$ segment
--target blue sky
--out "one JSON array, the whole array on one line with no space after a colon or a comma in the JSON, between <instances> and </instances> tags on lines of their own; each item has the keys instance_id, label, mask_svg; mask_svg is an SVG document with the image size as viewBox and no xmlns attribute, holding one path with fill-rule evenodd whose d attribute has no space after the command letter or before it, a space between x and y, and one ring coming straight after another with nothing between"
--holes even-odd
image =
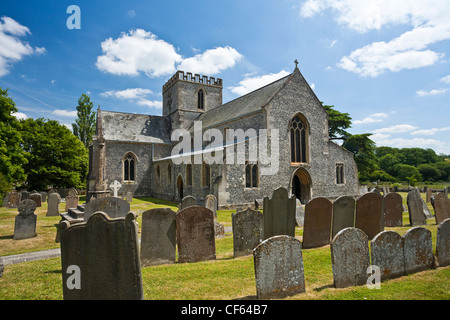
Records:
<instances>
[{"instance_id":1,"label":"blue sky","mask_svg":"<svg viewBox=\"0 0 450 320\"><path fill-rule=\"evenodd\" d=\"M69 126L74 121L77 102L82 93L87 93L95 104L106 110L161 115L161 87L177 69L222 78L224 82L223 103L294 71L294 59L299 60L299 68L320 100L351 116L353 123L350 133L373 133L372 139L380 146L433 148L437 153L450 154L450 1L446 0L332 0L153 1L39 1L5 1L0 8L0 87L8 88L19 109L18 117L55 119ZM67 22L75 12L66 10L72 4L80 8L80 29L68 29Z\"/></svg>"}]
</instances>

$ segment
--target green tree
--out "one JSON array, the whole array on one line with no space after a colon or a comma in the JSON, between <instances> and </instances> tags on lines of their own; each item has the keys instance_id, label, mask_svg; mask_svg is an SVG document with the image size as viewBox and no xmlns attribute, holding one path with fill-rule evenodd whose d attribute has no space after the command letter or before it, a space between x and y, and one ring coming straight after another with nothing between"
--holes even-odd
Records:
<instances>
[{"instance_id":1,"label":"green tree","mask_svg":"<svg viewBox=\"0 0 450 320\"><path fill-rule=\"evenodd\" d=\"M345 140L351 135L345 130L351 127L351 118L348 113L343 113L338 111L334 109L334 105L328 106L330 105L324 105L322 101L322 104L329 116L328 126L329 128L329 136L330 140Z\"/></svg>"},{"instance_id":2,"label":"green tree","mask_svg":"<svg viewBox=\"0 0 450 320\"><path fill-rule=\"evenodd\" d=\"M366 180L370 179L371 174L377 167L377 160L374 153L375 147L375 143L369 137L372 135L367 133L363 134L352 135L346 139L342 146L354 154L354 158L358 168L358 175L360 180Z\"/></svg>"},{"instance_id":3,"label":"green tree","mask_svg":"<svg viewBox=\"0 0 450 320\"><path fill-rule=\"evenodd\" d=\"M380 168L381 169L387 173L394 176L396 175L396 173L394 169L396 165L401 163L400 159L394 155L390 153L383 155L382 157L378 159L378 163Z\"/></svg>"},{"instance_id":4,"label":"green tree","mask_svg":"<svg viewBox=\"0 0 450 320\"><path fill-rule=\"evenodd\" d=\"M87 148L89 144L92 140L93 135L95 134L96 122L95 116L96 116L95 111L92 111L93 105L88 95L84 94L78 99L78 106L76 107L77 113L77 118L72 125L73 130L73 134L79 138L79 139L84 145Z\"/></svg>"},{"instance_id":5,"label":"green tree","mask_svg":"<svg viewBox=\"0 0 450 320\"><path fill-rule=\"evenodd\" d=\"M416 167L406 164L397 164L395 167L395 171L397 172L397 176L396 177L401 181L410 181L413 179L416 181L422 181L422 177L419 171Z\"/></svg>"},{"instance_id":6,"label":"green tree","mask_svg":"<svg viewBox=\"0 0 450 320\"><path fill-rule=\"evenodd\" d=\"M438 181L439 179L440 173L439 171L434 164L431 164L426 163L416 166L419 171L424 181Z\"/></svg>"}]
</instances>

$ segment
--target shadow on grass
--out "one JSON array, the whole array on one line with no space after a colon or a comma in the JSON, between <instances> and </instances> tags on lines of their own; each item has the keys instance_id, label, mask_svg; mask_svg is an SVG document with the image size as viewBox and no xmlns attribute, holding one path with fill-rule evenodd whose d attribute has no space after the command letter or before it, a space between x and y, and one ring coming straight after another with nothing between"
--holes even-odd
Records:
<instances>
[{"instance_id":1,"label":"shadow on grass","mask_svg":"<svg viewBox=\"0 0 450 320\"><path fill-rule=\"evenodd\" d=\"M5 239L13 239L14 235L11 235L7 236L0 236L0 240Z\"/></svg>"}]
</instances>

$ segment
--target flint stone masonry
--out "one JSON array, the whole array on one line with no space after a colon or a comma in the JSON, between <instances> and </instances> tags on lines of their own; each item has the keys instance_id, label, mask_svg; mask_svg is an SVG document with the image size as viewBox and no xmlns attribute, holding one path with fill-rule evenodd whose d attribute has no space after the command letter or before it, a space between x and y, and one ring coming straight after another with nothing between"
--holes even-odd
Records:
<instances>
[{"instance_id":1,"label":"flint stone masonry","mask_svg":"<svg viewBox=\"0 0 450 320\"><path fill-rule=\"evenodd\" d=\"M307 203L305 207L305 217L303 231L303 238L302 245L304 249L319 247L326 245L330 243L332 216L332 203L328 199L319 197L320 198L314 198Z\"/></svg>"},{"instance_id":2,"label":"flint stone masonry","mask_svg":"<svg viewBox=\"0 0 450 320\"><path fill-rule=\"evenodd\" d=\"M354 198L350 196L342 196L338 198L333 202L332 228L331 239L340 231L348 227L354 227L355 223L355 208L356 204Z\"/></svg>"},{"instance_id":3,"label":"flint stone masonry","mask_svg":"<svg viewBox=\"0 0 450 320\"><path fill-rule=\"evenodd\" d=\"M431 268L433 263L433 257L432 242L431 231L422 227L413 227L406 232L403 236L404 253L405 267L405 272L409 274L417 272Z\"/></svg>"},{"instance_id":4,"label":"flint stone masonry","mask_svg":"<svg viewBox=\"0 0 450 320\"><path fill-rule=\"evenodd\" d=\"M436 224L439 224L450 217L450 199L443 194L444 193L437 193L437 194L433 196L433 199L432 204L434 209L435 215Z\"/></svg>"},{"instance_id":5,"label":"flint stone masonry","mask_svg":"<svg viewBox=\"0 0 450 320\"><path fill-rule=\"evenodd\" d=\"M253 252L257 295L258 299L266 299L281 298L299 293L305 292L305 284L301 242L293 237L282 235L268 238L255 248Z\"/></svg>"},{"instance_id":6,"label":"flint stone masonry","mask_svg":"<svg viewBox=\"0 0 450 320\"><path fill-rule=\"evenodd\" d=\"M14 236L13 237L14 240L18 240L31 238L36 236L36 231L37 217L34 213L36 208L36 204L32 199L22 200L19 204L18 208L19 214L15 218Z\"/></svg>"},{"instance_id":7,"label":"flint stone masonry","mask_svg":"<svg viewBox=\"0 0 450 320\"><path fill-rule=\"evenodd\" d=\"M244 256L252 254L254 248L256 248L262 240L263 234L263 214L259 211L248 208L246 209L248 210L236 212L235 214L232 213L233 248L234 257Z\"/></svg>"},{"instance_id":8,"label":"flint stone masonry","mask_svg":"<svg viewBox=\"0 0 450 320\"><path fill-rule=\"evenodd\" d=\"M335 236L331 242L331 246L332 269L335 288L344 288L350 286L355 286L365 284L367 280L367 269L370 264L370 258L368 244L368 237L362 230L350 227L342 230Z\"/></svg>"},{"instance_id":9,"label":"flint stone masonry","mask_svg":"<svg viewBox=\"0 0 450 320\"><path fill-rule=\"evenodd\" d=\"M296 207L296 200L295 196L289 197L286 189L280 187L273 192L271 200L269 197L265 197L263 201L264 235L264 240L277 235L286 235L294 237L295 235L295 227L296 223L295 219Z\"/></svg>"},{"instance_id":10,"label":"flint stone masonry","mask_svg":"<svg viewBox=\"0 0 450 320\"><path fill-rule=\"evenodd\" d=\"M366 234L370 241L376 235L380 232L384 230L384 197L377 193L370 192L359 197L356 201L355 227L362 230Z\"/></svg>"},{"instance_id":11,"label":"flint stone masonry","mask_svg":"<svg viewBox=\"0 0 450 320\"><path fill-rule=\"evenodd\" d=\"M405 264L404 257L403 238L397 233L393 231L383 231L374 237L374 238L371 242L371 264L380 267L381 281L388 279L399 277L405 275Z\"/></svg>"},{"instance_id":12,"label":"flint stone masonry","mask_svg":"<svg viewBox=\"0 0 450 320\"><path fill-rule=\"evenodd\" d=\"M142 213L141 242L141 249L140 254L142 267L161 264L171 263L175 263L176 241L176 213L169 208L157 208L146 211Z\"/></svg>"},{"instance_id":13,"label":"flint stone masonry","mask_svg":"<svg viewBox=\"0 0 450 320\"><path fill-rule=\"evenodd\" d=\"M46 216L58 216L60 212L59 211L59 207L61 200L61 198L59 194L55 192L52 193L48 195L48 207Z\"/></svg>"},{"instance_id":14,"label":"flint stone masonry","mask_svg":"<svg viewBox=\"0 0 450 320\"><path fill-rule=\"evenodd\" d=\"M214 216L212 210L199 206L190 206L178 212L176 216L176 226L178 254L178 262L182 263L187 262L194 262L208 260L212 260L216 258L215 243Z\"/></svg>"},{"instance_id":15,"label":"flint stone masonry","mask_svg":"<svg viewBox=\"0 0 450 320\"><path fill-rule=\"evenodd\" d=\"M438 265L440 267L450 265L450 218L448 218L439 224L437 231L436 242L436 253Z\"/></svg>"},{"instance_id":16,"label":"flint stone masonry","mask_svg":"<svg viewBox=\"0 0 450 320\"><path fill-rule=\"evenodd\" d=\"M423 201L420 196L418 189L414 189L410 191L409 190L407 197L407 202L409 217L410 222L411 226L415 226L426 225L427 223L422 202Z\"/></svg>"},{"instance_id":17,"label":"flint stone masonry","mask_svg":"<svg viewBox=\"0 0 450 320\"><path fill-rule=\"evenodd\" d=\"M384 199L385 203L384 208L384 219L386 227L397 227L402 226L403 222L403 213L402 198L400 194L393 192L395 193L390 193L386 195Z\"/></svg>"},{"instance_id":18,"label":"flint stone masonry","mask_svg":"<svg viewBox=\"0 0 450 320\"><path fill-rule=\"evenodd\" d=\"M105 212L109 217L114 218L118 218L127 216L130 211L130 204L126 201L119 198L113 197L102 197L104 198L95 199L90 201L85 205L84 210L84 220L87 221L94 212L100 211Z\"/></svg>"}]
</instances>

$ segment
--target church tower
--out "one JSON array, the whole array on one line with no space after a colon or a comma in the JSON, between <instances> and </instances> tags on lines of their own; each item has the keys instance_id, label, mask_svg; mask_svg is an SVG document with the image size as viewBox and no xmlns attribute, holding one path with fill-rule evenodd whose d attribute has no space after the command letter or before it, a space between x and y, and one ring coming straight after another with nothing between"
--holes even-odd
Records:
<instances>
[{"instance_id":1,"label":"church tower","mask_svg":"<svg viewBox=\"0 0 450 320\"><path fill-rule=\"evenodd\" d=\"M222 105L222 92L223 86L222 79L194 74L189 72L177 71L163 86L163 117L169 117L172 129L183 128L187 129L193 125L193 121L198 118L199 115Z\"/></svg>"}]
</instances>

